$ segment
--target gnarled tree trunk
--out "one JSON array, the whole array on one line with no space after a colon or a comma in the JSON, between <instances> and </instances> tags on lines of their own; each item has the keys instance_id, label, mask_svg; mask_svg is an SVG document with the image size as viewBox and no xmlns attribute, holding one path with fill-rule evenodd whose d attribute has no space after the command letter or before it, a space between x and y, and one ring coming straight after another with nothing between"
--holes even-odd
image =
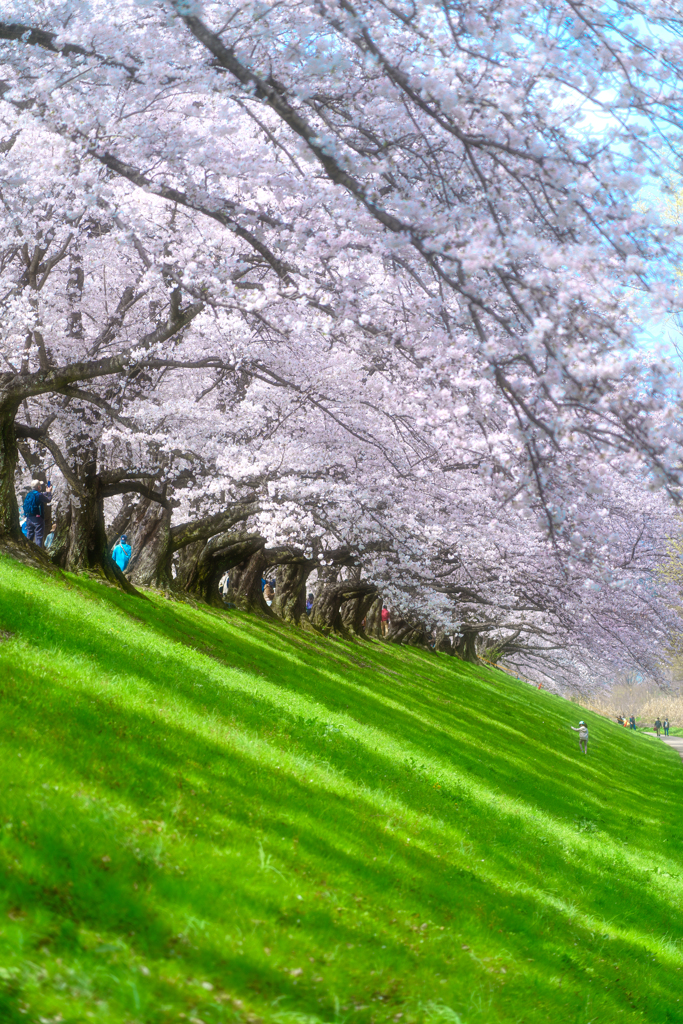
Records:
<instances>
[{"instance_id":1,"label":"gnarled tree trunk","mask_svg":"<svg viewBox=\"0 0 683 1024\"><path fill-rule=\"evenodd\" d=\"M364 594L359 594L347 600L342 600L340 608L340 617L343 629L350 634L361 637L366 635L363 623L369 610L374 604L377 598L377 591L374 585L368 584L369 590Z\"/></svg>"},{"instance_id":2,"label":"gnarled tree trunk","mask_svg":"<svg viewBox=\"0 0 683 1024\"><path fill-rule=\"evenodd\" d=\"M392 643L413 646L427 646L427 632L425 626L421 623L403 618L394 618L391 622L389 630L386 637L386 641Z\"/></svg>"},{"instance_id":3,"label":"gnarled tree trunk","mask_svg":"<svg viewBox=\"0 0 683 1024\"><path fill-rule=\"evenodd\" d=\"M48 551L52 563L69 571L91 571L110 582L121 586L130 593L138 594L111 559L104 521L103 503L106 491L97 469L97 443L86 427L91 421L92 410L77 410L83 421L83 431L71 440L68 461L48 433L51 417L39 427L15 424L15 435L34 440L51 452L62 472L69 488L63 501L53 543Z\"/></svg>"},{"instance_id":4,"label":"gnarled tree trunk","mask_svg":"<svg viewBox=\"0 0 683 1024\"><path fill-rule=\"evenodd\" d=\"M20 518L15 489L15 473L18 456L18 450L15 427L15 418L19 404L18 399L0 401L0 545L5 552L27 564L54 571L53 567L46 553L24 537L20 527ZM3 386L2 376L0 373L0 394Z\"/></svg>"},{"instance_id":5,"label":"gnarled tree trunk","mask_svg":"<svg viewBox=\"0 0 683 1024\"><path fill-rule=\"evenodd\" d=\"M381 638L382 634L381 625L381 614L383 602L380 596L376 596L366 613L365 636L376 638Z\"/></svg>"},{"instance_id":6,"label":"gnarled tree trunk","mask_svg":"<svg viewBox=\"0 0 683 1024\"><path fill-rule=\"evenodd\" d=\"M78 494L72 491L62 508L49 554L51 561L56 565L68 571L79 572L92 572L132 594L138 594L111 558L104 520L103 501L97 475L92 473L81 479Z\"/></svg>"},{"instance_id":7,"label":"gnarled tree trunk","mask_svg":"<svg viewBox=\"0 0 683 1024\"><path fill-rule=\"evenodd\" d=\"M102 563L102 554L97 543L101 538L97 536L101 527L104 542L103 547L106 552L106 532L98 498L97 480L92 478L85 481L78 495L72 491L63 503L63 523L49 552L54 563L69 571L74 571L95 569L98 563Z\"/></svg>"},{"instance_id":8,"label":"gnarled tree trunk","mask_svg":"<svg viewBox=\"0 0 683 1024\"><path fill-rule=\"evenodd\" d=\"M214 606L222 607L223 601L218 589L218 584L224 572L229 571L231 584L235 568L249 562L252 556L265 546L265 541L259 535L243 533L220 533L206 541L196 541L182 549L179 556L179 568L176 583L177 589L193 595L196 598ZM263 601L265 612L269 614L269 610ZM228 601L237 604L228 594Z\"/></svg>"},{"instance_id":9,"label":"gnarled tree trunk","mask_svg":"<svg viewBox=\"0 0 683 1024\"><path fill-rule=\"evenodd\" d=\"M377 593L375 585L352 580L347 580L329 584L320 588L315 598L310 615L311 624L325 632L347 632L342 619L341 609L345 603L366 599L371 593L373 600ZM348 619L355 623L358 618L361 605L352 607L347 614ZM359 625L362 620L360 615Z\"/></svg>"},{"instance_id":10,"label":"gnarled tree trunk","mask_svg":"<svg viewBox=\"0 0 683 1024\"><path fill-rule=\"evenodd\" d=\"M268 560L265 553L265 540L262 545L249 556L230 570L229 585L227 599L242 611L257 612L263 615L272 616L271 608L266 604L263 594L261 581L268 567Z\"/></svg>"},{"instance_id":11,"label":"gnarled tree trunk","mask_svg":"<svg viewBox=\"0 0 683 1024\"><path fill-rule=\"evenodd\" d=\"M49 551L49 556L54 564L69 571L95 573L109 582L120 586L129 593L138 594L112 559L109 551L101 501L88 494L88 500L72 495L69 503L58 521L54 539Z\"/></svg>"},{"instance_id":12,"label":"gnarled tree trunk","mask_svg":"<svg viewBox=\"0 0 683 1024\"><path fill-rule=\"evenodd\" d=\"M306 605L306 584L311 572L316 566L315 562L302 556L287 563L278 563L276 570L276 584L272 610L277 617L288 623L298 624L305 613Z\"/></svg>"},{"instance_id":13,"label":"gnarled tree trunk","mask_svg":"<svg viewBox=\"0 0 683 1024\"><path fill-rule=\"evenodd\" d=\"M477 641L480 631L475 629L468 629L465 627L461 627L461 635L457 640L455 647L455 654L464 661L475 664L479 664L480 660L477 651Z\"/></svg>"},{"instance_id":14,"label":"gnarled tree trunk","mask_svg":"<svg viewBox=\"0 0 683 1024\"><path fill-rule=\"evenodd\" d=\"M163 505L145 498L139 502L128 522L125 532L132 549L127 573L132 582L142 586L148 586L168 589L173 585L172 574L172 557L173 553L170 541L171 521L171 510Z\"/></svg>"},{"instance_id":15,"label":"gnarled tree trunk","mask_svg":"<svg viewBox=\"0 0 683 1024\"><path fill-rule=\"evenodd\" d=\"M445 653L451 655L454 653L453 647L450 636L447 635L443 629L438 629L436 635L434 645L434 652Z\"/></svg>"},{"instance_id":16,"label":"gnarled tree trunk","mask_svg":"<svg viewBox=\"0 0 683 1024\"><path fill-rule=\"evenodd\" d=\"M19 543L22 537L19 520L19 514L15 490L15 475L18 453L15 429L15 418L19 404L18 400L0 403L0 536L10 537Z\"/></svg>"}]
</instances>

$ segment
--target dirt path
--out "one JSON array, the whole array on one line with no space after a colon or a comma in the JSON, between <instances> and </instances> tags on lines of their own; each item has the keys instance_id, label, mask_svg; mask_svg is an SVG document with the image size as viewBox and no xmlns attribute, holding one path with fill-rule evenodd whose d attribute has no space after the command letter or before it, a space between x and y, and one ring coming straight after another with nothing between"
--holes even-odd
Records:
<instances>
[{"instance_id":1,"label":"dirt path","mask_svg":"<svg viewBox=\"0 0 683 1024\"><path fill-rule=\"evenodd\" d=\"M662 741L677 751L683 760L683 738L679 737L671 737L673 736L665 737L661 736Z\"/></svg>"}]
</instances>

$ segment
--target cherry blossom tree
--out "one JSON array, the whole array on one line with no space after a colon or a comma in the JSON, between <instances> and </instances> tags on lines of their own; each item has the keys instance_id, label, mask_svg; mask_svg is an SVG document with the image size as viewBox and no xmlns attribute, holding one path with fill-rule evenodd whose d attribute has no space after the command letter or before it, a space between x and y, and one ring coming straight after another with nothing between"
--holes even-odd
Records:
<instances>
[{"instance_id":1,"label":"cherry blossom tree","mask_svg":"<svg viewBox=\"0 0 683 1024\"><path fill-rule=\"evenodd\" d=\"M265 2L44 3L29 16L23 3L1 0L3 179L1 278L3 319L0 406L0 535L18 537L15 479L18 443L28 465L48 450L64 481L54 560L117 578L107 551L114 534L126 529L137 541L130 579L218 601L216 580L229 569L231 604L268 615L259 582L271 570L279 580L272 614L300 622L306 581L315 578L314 628L375 633L380 594L393 606L391 638L561 675L624 662L656 672L660 637L675 627L675 595L658 573L681 483L679 380L664 360L638 350L637 320L678 314L680 231L641 208L639 188L670 176L680 160L681 18L676 5L646 0L630 3L397 3L339 0Z\"/></svg>"}]
</instances>

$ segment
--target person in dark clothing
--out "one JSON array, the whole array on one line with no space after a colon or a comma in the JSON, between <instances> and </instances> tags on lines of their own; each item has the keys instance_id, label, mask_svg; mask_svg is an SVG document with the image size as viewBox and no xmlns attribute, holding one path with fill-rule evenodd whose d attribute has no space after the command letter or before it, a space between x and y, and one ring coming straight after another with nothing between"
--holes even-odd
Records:
<instances>
[{"instance_id":1,"label":"person in dark clothing","mask_svg":"<svg viewBox=\"0 0 683 1024\"><path fill-rule=\"evenodd\" d=\"M665 717L663 724L664 732L664 736L669 736L669 732L670 724L668 718Z\"/></svg>"},{"instance_id":2,"label":"person in dark clothing","mask_svg":"<svg viewBox=\"0 0 683 1024\"><path fill-rule=\"evenodd\" d=\"M636 724L635 717L632 715L629 720L629 725L630 729L635 731L636 729Z\"/></svg>"},{"instance_id":3,"label":"person in dark clothing","mask_svg":"<svg viewBox=\"0 0 683 1024\"><path fill-rule=\"evenodd\" d=\"M310 615L314 600L314 595L311 593L309 593L306 600L306 614Z\"/></svg>"},{"instance_id":4,"label":"person in dark clothing","mask_svg":"<svg viewBox=\"0 0 683 1024\"><path fill-rule=\"evenodd\" d=\"M23 502L23 509L26 516L26 535L28 539L35 542L39 547L43 546L45 514L46 508L52 501L52 485L43 490L44 484L38 480L32 480L31 488Z\"/></svg>"},{"instance_id":5,"label":"person in dark clothing","mask_svg":"<svg viewBox=\"0 0 683 1024\"><path fill-rule=\"evenodd\" d=\"M660 731L662 727L662 725L661 721L658 716L654 724L654 728L656 732L658 738L662 738L660 736Z\"/></svg>"}]
</instances>

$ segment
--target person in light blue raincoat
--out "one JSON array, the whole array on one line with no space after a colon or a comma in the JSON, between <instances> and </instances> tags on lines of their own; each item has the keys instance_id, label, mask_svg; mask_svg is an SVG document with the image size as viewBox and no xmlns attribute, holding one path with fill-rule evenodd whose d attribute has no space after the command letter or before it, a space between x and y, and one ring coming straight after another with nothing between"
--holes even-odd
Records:
<instances>
[{"instance_id":1,"label":"person in light blue raincoat","mask_svg":"<svg viewBox=\"0 0 683 1024\"><path fill-rule=\"evenodd\" d=\"M132 548L130 544L128 544L126 535L122 535L112 551L112 557L117 566L124 572L130 560Z\"/></svg>"}]
</instances>

